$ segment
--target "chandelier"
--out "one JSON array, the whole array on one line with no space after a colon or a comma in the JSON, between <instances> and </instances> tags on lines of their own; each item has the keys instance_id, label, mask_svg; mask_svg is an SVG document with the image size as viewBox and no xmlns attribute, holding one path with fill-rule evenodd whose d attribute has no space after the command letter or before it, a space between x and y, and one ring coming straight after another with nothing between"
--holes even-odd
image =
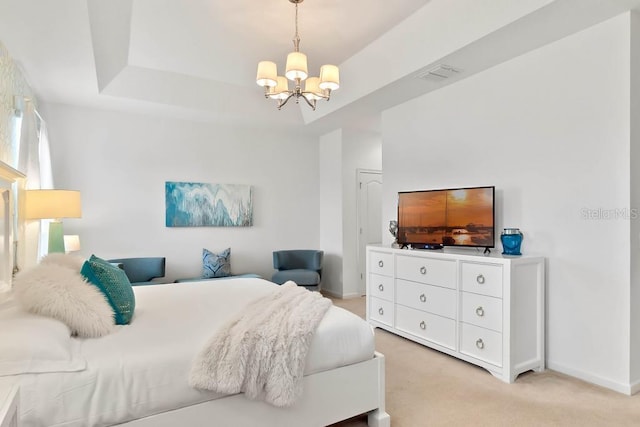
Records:
<instances>
[{"instance_id":1,"label":"chandelier","mask_svg":"<svg viewBox=\"0 0 640 427\"><path fill-rule=\"evenodd\" d=\"M300 38L298 34L298 4L304 0L288 0L295 5L295 35L293 40L294 51L288 54L286 63L285 76L278 76L276 63L271 61L259 61L256 80L257 84L265 88L265 97L277 100L279 111L294 96L297 104L302 97L314 111L316 107L316 101L322 99L329 100L332 91L339 88L339 70L337 66L328 64L321 67L319 77L308 77L307 58L305 54L299 51ZM289 89L289 79L294 83L293 89ZM304 80L304 90L301 88Z\"/></svg>"}]
</instances>

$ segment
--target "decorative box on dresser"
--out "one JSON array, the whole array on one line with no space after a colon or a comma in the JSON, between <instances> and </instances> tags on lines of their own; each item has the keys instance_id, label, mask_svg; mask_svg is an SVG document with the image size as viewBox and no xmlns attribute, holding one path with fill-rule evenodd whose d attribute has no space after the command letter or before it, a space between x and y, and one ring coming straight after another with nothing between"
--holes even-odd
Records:
<instances>
[{"instance_id":1,"label":"decorative box on dresser","mask_svg":"<svg viewBox=\"0 0 640 427\"><path fill-rule=\"evenodd\" d=\"M18 392L19 388L17 384L10 380L4 379L0 382L0 427L18 427Z\"/></svg>"},{"instance_id":2,"label":"decorative box on dresser","mask_svg":"<svg viewBox=\"0 0 640 427\"><path fill-rule=\"evenodd\" d=\"M545 266L543 257L525 256L512 257L495 254L484 255L458 249L436 251L397 249L380 245L369 245L367 249L367 320L370 324L484 368L505 382L513 382L519 374L529 370L544 371Z\"/></svg>"}]
</instances>

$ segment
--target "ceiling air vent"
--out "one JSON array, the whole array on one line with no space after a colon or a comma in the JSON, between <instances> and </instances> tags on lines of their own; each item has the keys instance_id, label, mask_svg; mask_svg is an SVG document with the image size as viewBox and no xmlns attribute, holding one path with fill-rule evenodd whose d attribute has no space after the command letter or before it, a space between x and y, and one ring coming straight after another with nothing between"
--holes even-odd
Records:
<instances>
[{"instance_id":1,"label":"ceiling air vent","mask_svg":"<svg viewBox=\"0 0 640 427\"><path fill-rule=\"evenodd\" d=\"M448 65L440 64L435 67L417 76L420 79L434 81L438 82L458 74L462 71Z\"/></svg>"}]
</instances>

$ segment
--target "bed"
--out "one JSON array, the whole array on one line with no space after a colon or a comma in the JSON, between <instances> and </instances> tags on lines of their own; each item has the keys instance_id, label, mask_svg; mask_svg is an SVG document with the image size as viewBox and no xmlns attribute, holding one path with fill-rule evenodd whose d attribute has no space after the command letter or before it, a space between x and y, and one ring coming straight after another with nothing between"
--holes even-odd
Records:
<instances>
[{"instance_id":1,"label":"bed","mask_svg":"<svg viewBox=\"0 0 640 427\"><path fill-rule=\"evenodd\" d=\"M324 426L367 412L369 426L390 426L389 415L385 412L384 379L384 357L374 350L373 332L368 324L353 314L334 306L326 313L312 339L309 353L306 358L303 395L292 407L279 408L257 400L250 400L242 394L227 395L194 389L188 385L188 374L192 360L203 344L227 320L250 302L272 291L276 285L265 280L253 278L236 278L232 280L208 281L134 287L136 302L135 314L131 324L119 327L115 333L96 339L70 339L70 356L75 367L61 372L27 373L4 378L18 381L20 386L20 426L47 426L66 427L123 425L132 427L193 426ZM10 311L13 303L7 300L0 308Z\"/></svg>"}]
</instances>

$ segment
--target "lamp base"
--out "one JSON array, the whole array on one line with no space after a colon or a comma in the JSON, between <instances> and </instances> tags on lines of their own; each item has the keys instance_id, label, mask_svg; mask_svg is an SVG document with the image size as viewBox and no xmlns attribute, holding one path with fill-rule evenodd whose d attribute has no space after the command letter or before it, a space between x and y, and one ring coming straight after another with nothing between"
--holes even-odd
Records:
<instances>
[{"instance_id":1,"label":"lamp base","mask_svg":"<svg viewBox=\"0 0 640 427\"><path fill-rule=\"evenodd\" d=\"M61 221L51 221L49 224L49 232L48 249L48 253L65 253L64 239L63 234L63 226Z\"/></svg>"}]
</instances>

